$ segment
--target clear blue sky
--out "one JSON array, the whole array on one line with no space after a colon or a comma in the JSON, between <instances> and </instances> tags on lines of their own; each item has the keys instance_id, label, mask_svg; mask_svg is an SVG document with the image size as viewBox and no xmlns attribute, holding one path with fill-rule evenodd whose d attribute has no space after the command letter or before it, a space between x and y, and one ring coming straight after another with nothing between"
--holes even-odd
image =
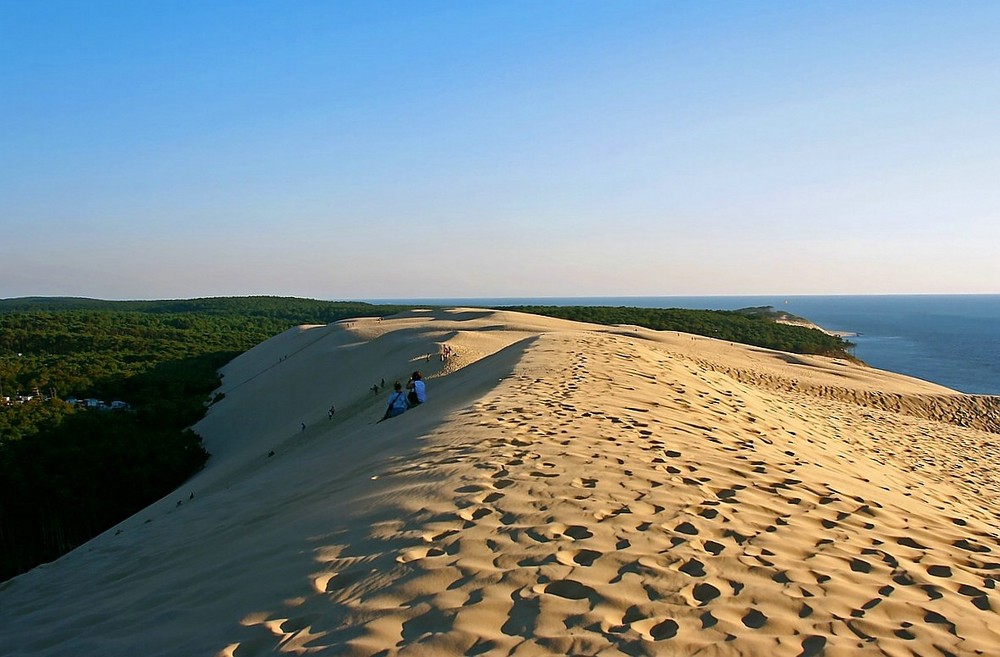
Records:
<instances>
[{"instance_id":1,"label":"clear blue sky","mask_svg":"<svg viewBox=\"0 0 1000 657\"><path fill-rule=\"evenodd\" d=\"M994 2L431 2L0 1L0 297L32 295L155 298L240 294L284 294L322 298L1000 292L1000 3Z\"/></svg>"}]
</instances>

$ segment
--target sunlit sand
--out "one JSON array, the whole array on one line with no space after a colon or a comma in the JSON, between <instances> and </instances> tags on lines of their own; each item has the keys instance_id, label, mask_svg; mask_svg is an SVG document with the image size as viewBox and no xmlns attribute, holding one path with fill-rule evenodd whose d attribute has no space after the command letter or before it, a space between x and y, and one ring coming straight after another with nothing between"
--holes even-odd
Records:
<instances>
[{"instance_id":1,"label":"sunlit sand","mask_svg":"<svg viewBox=\"0 0 1000 657\"><path fill-rule=\"evenodd\" d=\"M1000 403L842 360L793 355L687 335L626 327L600 327L512 313L459 308L293 329L249 351L224 368L223 397L197 427L213 457L204 470L173 494L63 558L9 582L0 591L0 632L5 655L540 655L992 655L1000 644L1000 475ZM427 377L429 402L378 425L392 383L417 369Z\"/></svg>"}]
</instances>

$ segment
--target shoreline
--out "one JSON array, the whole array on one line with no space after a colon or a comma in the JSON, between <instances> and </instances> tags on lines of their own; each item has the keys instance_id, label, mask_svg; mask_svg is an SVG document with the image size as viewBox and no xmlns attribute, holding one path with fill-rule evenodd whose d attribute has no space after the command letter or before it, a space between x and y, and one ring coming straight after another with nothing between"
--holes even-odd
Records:
<instances>
[{"instance_id":1,"label":"shoreline","mask_svg":"<svg viewBox=\"0 0 1000 657\"><path fill-rule=\"evenodd\" d=\"M775 319L776 323L818 330L829 336L843 338L855 337L861 334L856 332L829 330L805 318L798 318L786 314Z\"/></svg>"}]
</instances>

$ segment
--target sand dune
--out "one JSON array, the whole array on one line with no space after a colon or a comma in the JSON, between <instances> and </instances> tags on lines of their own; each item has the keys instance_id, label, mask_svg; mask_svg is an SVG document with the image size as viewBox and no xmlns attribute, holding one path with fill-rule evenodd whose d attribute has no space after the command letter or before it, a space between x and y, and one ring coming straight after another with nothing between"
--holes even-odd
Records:
<instances>
[{"instance_id":1,"label":"sand dune","mask_svg":"<svg viewBox=\"0 0 1000 657\"><path fill-rule=\"evenodd\" d=\"M12 655L528 655L997 655L1000 644L1000 489L998 399L965 396L932 384L843 361L785 354L697 337L625 327L606 328L504 312L457 309L294 329L255 348L224 368L223 398L197 427L213 456L205 470L172 495L56 562L20 576L0 588L0 653ZM371 384L405 378L415 368L427 374L430 402L379 425L387 393L372 394ZM445 343L455 354L445 363L435 355Z\"/></svg>"}]
</instances>

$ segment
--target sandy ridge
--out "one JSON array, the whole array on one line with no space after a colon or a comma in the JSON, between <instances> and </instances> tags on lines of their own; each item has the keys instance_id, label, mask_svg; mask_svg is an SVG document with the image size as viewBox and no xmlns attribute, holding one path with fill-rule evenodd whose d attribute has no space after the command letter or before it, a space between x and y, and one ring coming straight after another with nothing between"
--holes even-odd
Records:
<instances>
[{"instance_id":1,"label":"sandy ridge","mask_svg":"<svg viewBox=\"0 0 1000 657\"><path fill-rule=\"evenodd\" d=\"M826 385L816 385L790 378L770 376L757 372L722 366L714 363L710 365L713 370L723 372L735 380L770 389L808 394L823 399L835 399L877 410L935 420L962 427L968 427L1000 435L1000 397L984 395L944 394L912 394Z\"/></svg>"},{"instance_id":2,"label":"sandy ridge","mask_svg":"<svg viewBox=\"0 0 1000 657\"><path fill-rule=\"evenodd\" d=\"M396 477L432 470L453 489L407 507L407 523L396 521L382 531L389 548L364 554L385 578L380 587L342 589L338 578L354 579L359 556L354 545L337 546L353 555L351 559L331 558L321 604L342 609L336 627L311 627L311 646L345 645L345 654L396 654L661 654L666 648L688 654L848 654L918 650L987 655L996 638L992 600L996 562L980 558L997 547L996 535L967 508L952 515L914 510L941 504L949 494L932 485L916 486L905 471L846 454L836 431L806 428L824 417L806 405L753 394L686 362L668 369L675 403L648 395L657 384L650 376L653 353L615 337L587 335L543 338L524 357L514 375L492 396L448 425L416 463L381 476ZM707 427L689 422L694 409L715 420ZM742 413L769 431L748 435ZM779 443L765 435L779 428L787 438ZM409 545L391 545L402 536L414 537ZM552 352L565 357L554 367Z\"/></svg>"}]
</instances>

